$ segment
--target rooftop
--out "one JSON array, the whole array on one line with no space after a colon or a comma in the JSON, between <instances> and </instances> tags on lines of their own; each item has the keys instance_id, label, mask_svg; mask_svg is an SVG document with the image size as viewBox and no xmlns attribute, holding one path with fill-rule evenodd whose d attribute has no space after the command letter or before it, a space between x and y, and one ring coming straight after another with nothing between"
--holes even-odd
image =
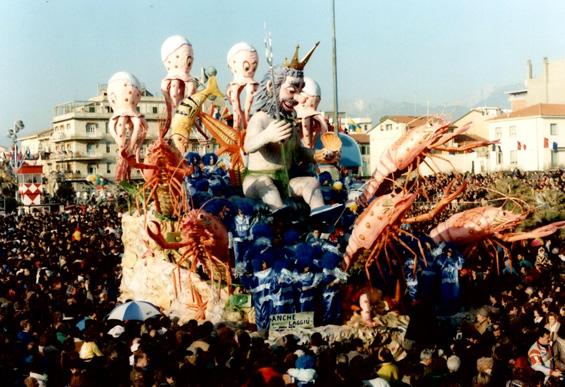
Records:
<instances>
[{"instance_id":1,"label":"rooftop","mask_svg":"<svg viewBox=\"0 0 565 387\"><path fill-rule=\"evenodd\" d=\"M386 120L391 120L397 123L402 123L407 124L419 118L418 116L400 115L389 115L391 116L387 116L383 117L383 122Z\"/></svg>"},{"instance_id":2,"label":"rooftop","mask_svg":"<svg viewBox=\"0 0 565 387\"><path fill-rule=\"evenodd\" d=\"M349 132L348 135L354 139L357 143L362 144L367 144L370 142L370 138L369 134L363 133Z\"/></svg>"},{"instance_id":3,"label":"rooftop","mask_svg":"<svg viewBox=\"0 0 565 387\"><path fill-rule=\"evenodd\" d=\"M545 104L541 103L539 104L535 104L519 110L508 113L506 113L492 119L491 121L503 119L513 118L530 117L541 117L545 116L554 117L565 117L565 104Z\"/></svg>"}]
</instances>

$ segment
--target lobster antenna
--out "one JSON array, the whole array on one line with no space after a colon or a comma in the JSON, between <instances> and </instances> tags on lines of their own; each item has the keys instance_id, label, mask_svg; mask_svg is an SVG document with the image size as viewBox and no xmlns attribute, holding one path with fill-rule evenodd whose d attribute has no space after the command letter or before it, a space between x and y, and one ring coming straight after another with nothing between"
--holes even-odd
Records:
<instances>
[{"instance_id":1,"label":"lobster antenna","mask_svg":"<svg viewBox=\"0 0 565 387\"><path fill-rule=\"evenodd\" d=\"M493 192L502 196L502 198L495 200L502 200L509 201L515 204L521 209L525 208L526 206L527 212L530 212L529 205L525 200L507 195L500 191L492 188L487 187L486 190L489 191ZM503 205L505 204L504 202Z\"/></svg>"}]
</instances>

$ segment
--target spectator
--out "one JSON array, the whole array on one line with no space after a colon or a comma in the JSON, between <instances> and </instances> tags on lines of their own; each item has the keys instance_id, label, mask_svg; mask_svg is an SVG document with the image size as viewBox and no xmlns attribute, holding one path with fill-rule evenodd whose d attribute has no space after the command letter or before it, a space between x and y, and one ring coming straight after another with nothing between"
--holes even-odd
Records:
<instances>
[{"instance_id":1,"label":"spectator","mask_svg":"<svg viewBox=\"0 0 565 387\"><path fill-rule=\"evenodd\" d=\"M546 328L541 328L536 335L537 338L528 351L528 355L531 367L535 371L542 372L547 377L551 376L558 377L562 375L561 371L552 369L552 350L550 344L550 333Z\"/></svg>"}]
</instances>

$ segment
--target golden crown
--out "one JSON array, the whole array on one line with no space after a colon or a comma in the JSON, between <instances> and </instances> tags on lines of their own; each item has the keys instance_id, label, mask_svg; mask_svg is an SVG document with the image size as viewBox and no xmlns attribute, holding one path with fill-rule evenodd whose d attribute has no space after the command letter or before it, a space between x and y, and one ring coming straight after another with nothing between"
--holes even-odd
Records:
<instances>
[{"instance_id":1,"label":"golden crown","mask_svg":"<svg viewBox=\"0 0 565 387\"><path fill-rule=\"evenodd\" d=\"M294 69L299 70L303 70L305 66L309 60L311 56L320 43L321 42L317 42L314 46L305 56L300 62L298 58L299 46L298 44L296 48L293 56L290 62L289 62L287 58L285 58L284 65L285 67Z\"/></svg>"}]
</instances>

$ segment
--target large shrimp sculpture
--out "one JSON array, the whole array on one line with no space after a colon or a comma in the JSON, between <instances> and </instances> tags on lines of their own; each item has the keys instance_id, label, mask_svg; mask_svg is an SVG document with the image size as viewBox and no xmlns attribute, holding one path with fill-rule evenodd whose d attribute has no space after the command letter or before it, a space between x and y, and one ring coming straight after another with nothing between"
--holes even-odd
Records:
<instances>
[{"instance_id":1,"label":"large shrimp sculpture","mask_svg":"<svg viewBox=\"0 0 565 387\"><path fill-rule=\"evenodd\" d=\"M377 166L372 176L365 186L364 190L358 199L359 204L366 205L374 196L383 182L391 175L401 173L407 170L416 170L422 162L426 163L425 158L431 155L432 151L464 152L479 147L497 143L497 141L478 141L470 142L462 147L448 147L443 145L458 135L468 130L471 124L465 125L450 132L453 128L450 124L439 118L434 118L429 119L426 123L417 127L410 129L402 136L398 139L382 154L377 162ZM433 157L441 158L434 154Z\"/></svg>"},{"instance_id":2,"label":"large shrimp sculpture","mask_svg":"<svg viewBox=\"0 0 565 387\"><path fill-rule=\"evenodd\" d=\"M477 207L454 214L445 221L439 224L430 232L430 236L435 243L448 242L466 247L463 254L470 257L481 245L491 250L496 260L497 269L500 273L500 266L497 249L498 246L510 257L510 251L502 242L511 242L544 237L552 234L560 229L565 228L565 221L554 222L527 232L511 232L527 218L529 211L523 210L518 214L501 207L484 206ZM510 199L515 203L519 204L517 199Z\"/></svg>"},{"instance_id":3,"label":"large shrimp sculpture","mask_svg":"<svg viewBox=\"0 0 565 387\"><path fill-rule=\"evenodd\" d=\"M200 119L202 114L202 106L209 97L224 97L218 87L215 72L208 80L207 86L202 90L182 100L177 107L171 122L171 137L175 145L183 154L188 151L188 147L190 135L192 128L196 123L196 118Z\"/></svg>"},{"instance_id":4,"label":"large shrimp sculpture","mask_svg":"<svg viewBox=\"0 0 565 387\"><path fill-rule=\"evenodd\" d=\"M118 158L116 172L116 181L130 180L130 170L126 157L133 156L139 163L140 159L140 152L147 133L148 127L146 120L137 110L137 105L141 98L141 87L139 82L135 76L126 72L118 72L113 75L108 82L107 93L110 106L113 110L113 114L109 121L109 130L118 147Z\"/></svg>"},{"instance_id":5,"label":"large shrimp sculpture","mask_svg":"<svg viewBox=\"0 0 565 387\"><path fill-rule=\"evenodd\" d=\"M385 278L378 258L383 251L389 266L392 266L388 250L395 251L393 243L395 241L402 246L416 258L417 254L399 237L403 235L408 236L417 241L421 256L425 261L425 255L417 237L399 227L403 224L409 224L431 220L437 215L467 187L465 182L451 193L455 180L445 188L443 197L429 212L413 217L405 217L419 194L411 193L404 187L400 193L392 193L380 196L373 200L369 205L360 215L356 221L344 255L345 265L345 271L351 267L361 250L369 250L370 252L365 263L365 271L370 284L370 266L375 262L380 275ZM413 259L416 265L418 259Z\"/></svg>"}]
</instances>

